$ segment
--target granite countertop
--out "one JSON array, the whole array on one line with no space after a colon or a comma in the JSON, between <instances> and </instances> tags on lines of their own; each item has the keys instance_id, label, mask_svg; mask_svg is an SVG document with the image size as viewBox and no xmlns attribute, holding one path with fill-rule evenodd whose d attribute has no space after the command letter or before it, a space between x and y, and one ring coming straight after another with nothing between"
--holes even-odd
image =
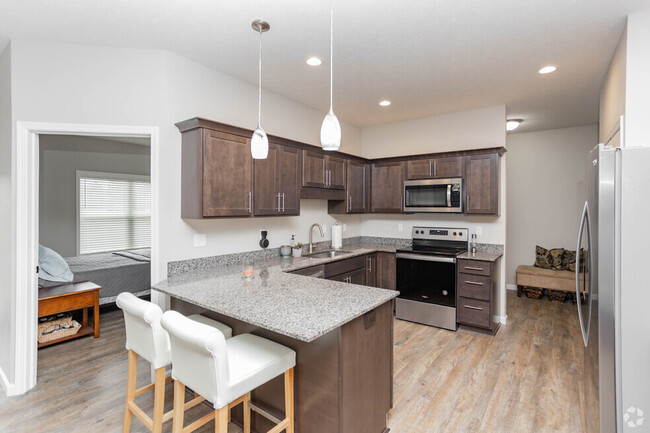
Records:
<instances>
[{"instance_id":1,"label":"granite countertop","mask_svg":"<svg viewBox=\"0 0 650 433\"><path fill-rule=\"evenodd\" d=\"M243 266L239 264L195 270L171 276L166 280L152 286L154 290L218 313L306 342L310 342L396 297L400 292L304 276L288 273L296 270L380 251L393 253L398 248L394 245L368 244L344 245L344 250L352 253L333 258L316 259L308 257L294 258L270 258L254 262L255 274L251 281L244 280L242 274Z\"/></svg>"},{"instance_id":2,"label":"granite countertop","mask_svg":"<svg viewBox=\"0 0 650 433\"><path fill-rule=\"evenodd\" d=\"M504 254L502 252L492 251L477 251L475 255L468 251L458 256L459 259L467 259L481 261L485 261L494 262Z\"/></svg>"}]
</instances>

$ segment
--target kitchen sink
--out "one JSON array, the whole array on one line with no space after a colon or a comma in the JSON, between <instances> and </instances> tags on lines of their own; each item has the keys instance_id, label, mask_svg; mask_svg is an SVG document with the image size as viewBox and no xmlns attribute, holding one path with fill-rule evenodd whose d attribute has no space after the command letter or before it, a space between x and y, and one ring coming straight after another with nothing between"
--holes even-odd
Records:
<instances>
[{"instance_id":1,"label":"kitchen sink","mask_svg":"<svg viewBox=\"0 0 650 433\"><path fill-rule=\"evenodd\" d=\"M330 250L332 251L327 251L316 253L315 253L308 255L308 257L313 258L332 258L348 254L352 254L351 253L350 251L334 250Z\"/></svg>"}]
</instances>

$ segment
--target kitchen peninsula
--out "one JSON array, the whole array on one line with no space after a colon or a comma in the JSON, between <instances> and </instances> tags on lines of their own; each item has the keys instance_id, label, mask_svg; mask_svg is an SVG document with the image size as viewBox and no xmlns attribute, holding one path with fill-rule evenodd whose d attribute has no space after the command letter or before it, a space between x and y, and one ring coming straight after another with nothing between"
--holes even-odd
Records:
<instances>
[{"instance_id":1,"label":"kitchen peninsula","mask_svg":"<svg viewBox=\"0 0 650 433\"><path fill-rule=\"evenodd\" d=\"M252 333L290 347L298 354L295 376L295 433L386 433L386 415L392 404L393 299L399 294L395 291L293 274L297 270L365 256L379 252L394 252L395 247L387 245L358 245L345 247L350 253L334 258L270 258L256 261L254 279L243 279L241 263L195 270L173 275L152 288L171 297L171 308L186 314L199 312L229 325L235 334ZM266 411L279 416L284 412L283 383L280 376L253 392L252 404L256 411ZM252 418L253 431L266 431L274 426L255 412ZM241 421L241 410L233 409L233 420Z\"/></svg>"}]
</instances>

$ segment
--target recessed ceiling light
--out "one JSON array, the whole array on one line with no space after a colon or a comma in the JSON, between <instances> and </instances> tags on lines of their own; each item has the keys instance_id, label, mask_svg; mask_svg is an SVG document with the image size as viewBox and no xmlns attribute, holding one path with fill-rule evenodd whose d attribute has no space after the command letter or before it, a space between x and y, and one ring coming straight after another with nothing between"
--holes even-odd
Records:
<instances>
[{"instance_id":1,"label":"recessed ceiling light","mask_svg":"<svg viewBox=\"0 0 650 433\"><path fill-rule=\"evenodd\" d=\"M391 105L391 101L389 100L383 100L379 102L379 105L384 107L387 106Z\"/></svg>"},{"instance_id":2,"label":"recessed ceiling light","mask_svg":"<svg viewBox=\"0 0 650 433\"><path fill-rule=\"evenodd\" d=\"M520 119L508 119L506 123L506 130L508 131L512 131L518 128L518 126L524 121Z\"/></svg>"},{"instance_id":3,"label":"recessed ceiling light","mask_svg":"<svg viewBox=\"0 0 650 433\"><path fill-rule=\"evenodd\" d=\"M312 66L318 66L322 64L322 62L320 58L313 56L315 57L310 57L306 59L306 61L307 65Z\"/></svg>"},{"instance_id":4,"label":"recessed ceiling light","mask_svg":"<svg viewBox=\"0 0 650 433\"><path fill-rule=\"evenodd\" d=\"M557 68L554 66L549 65L549 66L542 67L538 72L540 74L548 74L553 72L556 71Z\"/></svg>"}]
</instances>

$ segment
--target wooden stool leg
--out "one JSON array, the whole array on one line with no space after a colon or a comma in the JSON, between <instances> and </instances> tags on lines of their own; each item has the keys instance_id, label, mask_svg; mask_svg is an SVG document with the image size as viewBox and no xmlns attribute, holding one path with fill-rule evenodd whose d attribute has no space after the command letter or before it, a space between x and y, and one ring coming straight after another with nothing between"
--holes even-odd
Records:
<instances>
[{"instance_id":1,"label":"wooden stool leg","mask_svg":"<svg viewBox=\"0 0 650 433\"><path fill-rule=\"evenodd\" d=\"M127 384L126 403L124 415L123 433L129 433L131 424L132 414L129 406L131 401L132 403L135 397L135 392L137 372L137 355L134 351L128 350L128 373Z\"/></svg>"},{"instance_id":2,"label":"wooden stool leg","mask_svg":"<svg viewBox=\"0 0 650 433\"><path fill-rule=\"evenodd\" d=\"M154 395L153 426L153 433L161 433L162 429L164 410L165 388L166 381L165 374L165 367L162 367L155 370Z\"/></svg>"},{"instance_id":3,"label":"wooden stool leg","mask_svg":"<svg viewBox=\"0 0 650 433\"><path fill-rule=\"evenodd\" d=\"M173 429L173 433L183 433L184 416L185 394L185 385L178 380L174 380L174 402Z\"/></svg>"},{"instance_id":4,"label":"wooden stool leg","mask_svg":"<svg viewBox=\"0 0 650 433\"><path fill-rule=\"evenodd\" d=\"M251 397L251 393L248 393L245 398L243 402L243 421L244 433L250 433L251 431L251 424L250 426L251 419L250 408L249 404Z\"/></svg>"},{"instance_id":5,"label":"wooden stool leg","mask_svg":"<svg viewBox=\"0 0 650 433\"><path fill-rule=\"evenodd\" d=\"M94 338L99 338L100 336L100 328L99 313L100 315L99 306L99 292L95 290L94 297L93 315L94 323Z\"/></svg>"},{"instance_id":6,"label":"wooden stool leg","mask_svg":"<svg viewBox=\"0 0 650 433\"><path fill-rule=\"evenodd\" d=\"M222 408L215 410L215 433L227 433L228 427L228 417L229 409L228 404Z\"/></svg>"},{"instance_id":7,"label":"wooden stool leg","mask_svg":"<svg viewBox=\"0 0 650 433\"><path fill-rule=\"evenodd\" d=\"M286 433L294 433L294 370L295 369L291 368L284 373L285 391L285 417L290 421L286 429Z\"/></svg>"}]
</instances>

